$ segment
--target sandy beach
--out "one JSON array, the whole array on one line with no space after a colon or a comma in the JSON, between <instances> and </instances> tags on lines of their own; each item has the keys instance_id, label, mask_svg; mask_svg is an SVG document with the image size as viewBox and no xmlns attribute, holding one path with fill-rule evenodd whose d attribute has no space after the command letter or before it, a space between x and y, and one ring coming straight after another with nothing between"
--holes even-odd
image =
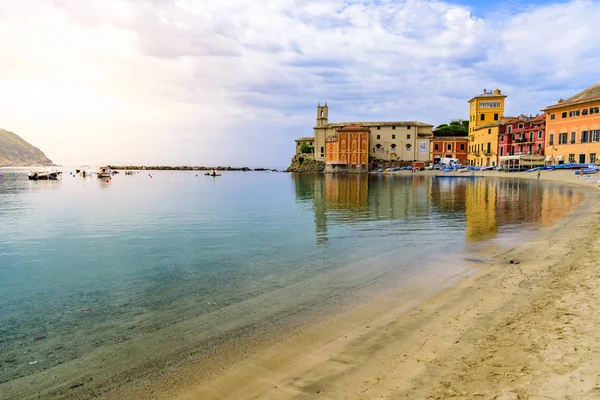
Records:
<instances>
[{"instance_id":1,"label":"sandy beach","mask_svg":"<svg viewBox=\"0 0 600 400\"><path fill-rule=\"evenodd\" d=\"M594 328L600 323L600 275L597 256L600 250L600 230L596 218L600 208L595 177L579 178L570 171L542 172L541 179L585 186L586 198L578 208L554 226L540 230L539 234L521 245L482 264L447 283L422 303L402 301L392 296L335 318L325 323L294 332L286 340L261 344L259 352L251 352L239 362L200 371L192 365L111 394L110 398L201 399L292 399L315 398L342 399L406 398L415 399L475 398L488 399L579 399L600 398L600 357L600 332ZM486 172L485 175L535 180L535 174Z\"/></svg>"}]
</instances>

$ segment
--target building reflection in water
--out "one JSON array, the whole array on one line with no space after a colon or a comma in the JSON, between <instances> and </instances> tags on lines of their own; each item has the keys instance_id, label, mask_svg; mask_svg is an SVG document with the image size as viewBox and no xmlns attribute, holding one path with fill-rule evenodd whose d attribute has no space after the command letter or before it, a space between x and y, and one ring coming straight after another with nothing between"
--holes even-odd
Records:
<instances>
[{"instance_id":1,"label":"building reflection in water","mask_svg":"<svg viewBox=\"0 0 600 400\"><path fill-rule=\"evenodd\" d=\"M503 228L519 229L518 225L530 225L535 222L538 226L547 226L566 216L583 198L583 194L568 187L541 182L524 180L477 178L436 178L420 175L406 175L402 176L357 174L353 175L304 175L298 174L293 176L297 201L311 202L315 217L316 241L321 244L327 243L331 233L331 227L341 225L358 225L358 229L371 229L366 225L372 221L396 221L393 227L386 225L389 234L417 232L426 226L434 229L441 224L450 224L464 229L466 242L480 242L495 238Z\"/></svg>"}]
</instances>

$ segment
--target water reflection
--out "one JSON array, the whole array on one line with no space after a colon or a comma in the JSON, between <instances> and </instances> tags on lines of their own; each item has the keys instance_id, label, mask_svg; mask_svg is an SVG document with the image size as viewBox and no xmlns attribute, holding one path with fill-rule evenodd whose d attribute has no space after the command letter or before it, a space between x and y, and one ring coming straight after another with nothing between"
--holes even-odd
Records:
<instances>
[{"instance_id":1,"label":"water reflection","mask_svg":"<svg viewBox=\"0 0 600 400\"><path fill-rule=\"evenodd\" d=\"M444 179L425 176L339 175L295 175L296 200L306 202L311 200L315 216L316 242L322 244L328 242L330 226L341 224L367 224L372 221L395 221L398 229L418 231L418 220L441 223L463 229L467 242L480 242L495 238L503 227L507 228L515 225L548 226L567 215L583 198L583 193L564 186L535 181L486 178L466 178Z\"/></svg>"}]
</instances>

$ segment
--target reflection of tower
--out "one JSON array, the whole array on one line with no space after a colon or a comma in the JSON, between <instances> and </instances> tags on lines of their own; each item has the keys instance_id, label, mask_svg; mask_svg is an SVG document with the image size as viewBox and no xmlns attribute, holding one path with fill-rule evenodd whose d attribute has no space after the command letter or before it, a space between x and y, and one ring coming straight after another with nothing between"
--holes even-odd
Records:
<instances>
[{"instance_id":1,"label":"reflection of tower","mask_svg":"<svg viewBox=\"0 0 600 400\"><path fill-rule=\"evenodd\" d=\"M467 240L474 242L490 239L496 236L498 229L498 225L496 217L496 205L497 191L496 187L497 183L486 179L475 179L467 186L465 199L466 207L465 213L466 217L466 232Z\"/></svg>"},{"instance_id":2,"label":"reflection of tower","mask_svg":"<svg viewBox=\"0 0 600 400\"><path fill-rule=\"evenodd\" d=\"M315 231L317 244L327 243L328 239L327 220L327 215L325 195L325 190L326 184L323 176L314 177L313 194L313 207L315 214Z\"/></svg>"},{"instance_id":3,"label":"reflection of tower","mask_svg":"<svg viewBox=\"0 0 600 400\"><path fill-rule=\"evenodd\" d=\"M328 107L326 102L324 106L320 106L320 102L317 108L317 122L316 126L318 127L325 126L328 124Z\"/></svg>"}]
</instances>

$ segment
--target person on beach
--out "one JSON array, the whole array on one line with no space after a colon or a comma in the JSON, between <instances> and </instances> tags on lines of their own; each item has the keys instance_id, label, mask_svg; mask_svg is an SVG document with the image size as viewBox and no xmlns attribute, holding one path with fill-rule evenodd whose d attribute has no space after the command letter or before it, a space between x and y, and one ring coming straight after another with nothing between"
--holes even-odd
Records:
<instances>
[{"instance_id":1,"label":"person on beach","mask_svg":"<svg viewBox=\"0 0 600 400\"><path fill-rule=\"evenodd\" d=\"M541 175L541 171L539 169L537 172L537 180L539 181Z\"/></svg>"},{"instance_id":2,"label":"person on beach","mask_svg":"<svg viewBox=\"0 0 600 400\"><path fill-rule=\"evenodd\" d=\"M578 177L583 177L584 171L582 167L580 170L580 175L579 173L580 176Z\"/></svg>"}]
</instances>

